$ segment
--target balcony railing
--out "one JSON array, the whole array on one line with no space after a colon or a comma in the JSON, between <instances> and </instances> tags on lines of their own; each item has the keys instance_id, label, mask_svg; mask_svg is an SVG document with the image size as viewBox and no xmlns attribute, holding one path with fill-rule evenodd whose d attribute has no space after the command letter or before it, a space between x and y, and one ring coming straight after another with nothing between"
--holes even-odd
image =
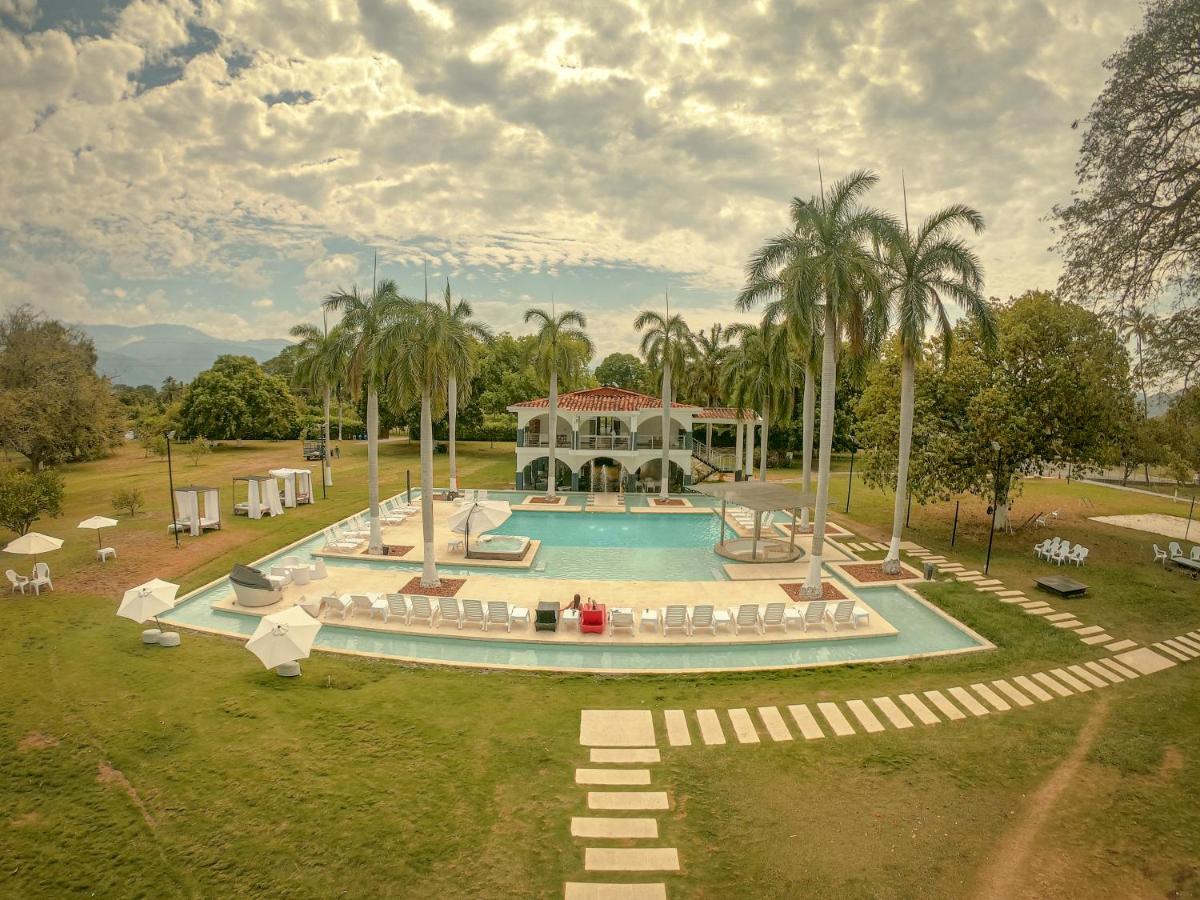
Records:
<instances>
[{"instance_id":1,"label":"balcony railing","mask_svg":"<svg viewBox=\"0 0 1200 900\"><path fill-rule=\"evenodd\" d=\"M630 449L630 439L628 435L579 435L579 449L626 451Z\"/></svg>"},{"instance_id":2,"label":"balcony railing","mask_svg":"<svg viewBox=\"0 0 1200 900\"><path fill-rule=\"evenodd\" d=\"M544 434L540 435L535 433L531 435L526 434L524 442L524 447L549 447L549 436ZM557 436L556 447L563 448L569 448L571 445L571 439L570 435L560 434Z\"/></svg>"},{"instance_id":3,"label":"balcony railing","mask_svg":"<svg viewBox=\"0 0 1200 900\"><path fill-rule=\"evenodd\" d=\"M646 449L662 449L663 443L661 436L642 435L640 433L637 438L637 446L639 450ZM670 439L669 445L669 449L685 449L687 445L684 438L681 434L680 436Z\"/></svg>"}]
</instances>

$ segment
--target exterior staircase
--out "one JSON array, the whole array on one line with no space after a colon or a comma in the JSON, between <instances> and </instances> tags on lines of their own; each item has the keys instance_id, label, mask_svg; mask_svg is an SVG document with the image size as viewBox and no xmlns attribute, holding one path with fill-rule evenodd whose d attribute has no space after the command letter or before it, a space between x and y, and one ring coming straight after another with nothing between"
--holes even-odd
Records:
<instances>
[{"instance_id":1,"label":"exterior staircase","mask_svg":"<svg viewBox=\"0 0 1200 900\"><path fill-rule=\"evenodd\" d=\"M711 447L697 439L693 439L691 450L693 465L694 482L701 482L718 474L726 474L734 472L737 467L736 454L728 450L719 450Z\"/></svg>"}]
</instances>

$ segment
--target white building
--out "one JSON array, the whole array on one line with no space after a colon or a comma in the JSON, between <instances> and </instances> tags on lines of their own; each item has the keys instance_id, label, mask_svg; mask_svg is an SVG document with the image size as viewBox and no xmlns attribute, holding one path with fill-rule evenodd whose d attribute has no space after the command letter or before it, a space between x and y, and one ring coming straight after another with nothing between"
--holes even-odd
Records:
<instances>
[{"instance_id":1,"label":"white building","mask_svg":"<svg viewBox=\"0 0 1200 900\"><path fill-rule=\"evenodd\" d=\"M548 450L552 432L556 443L557 485L565 489L591 491L657 491L660 481L663 440L661 398L617 388L603 387L560 394L557 399L557 422L554 428L549 423L549 398L530 400L507 407L517 416L516 482L517 489L544 490L547 484ZM673 403L668 434L671 486L676 489L692 482L695 476L718 471L739 475L750 470L755 426L762 422L754 412ZM736 452L714 451L692 434L697 425L736 428Z\"/></svg>"}]
</instances>

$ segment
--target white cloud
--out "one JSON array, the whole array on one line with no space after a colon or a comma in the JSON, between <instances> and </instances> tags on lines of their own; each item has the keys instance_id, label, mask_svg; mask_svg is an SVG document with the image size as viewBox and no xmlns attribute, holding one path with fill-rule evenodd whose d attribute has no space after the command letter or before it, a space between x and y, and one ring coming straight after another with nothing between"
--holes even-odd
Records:
<instances>
[{"instance_id":1,"label":"white cloud","mask_svg":"<svg viewBox=\"0 0 1200 900\"><path fill-rule=\"evenodd\" d=\"M256 308L263 309L273 308L275 302L269 298L262 298L252 302L252 306Z\"/></svg>"}]
</instances>

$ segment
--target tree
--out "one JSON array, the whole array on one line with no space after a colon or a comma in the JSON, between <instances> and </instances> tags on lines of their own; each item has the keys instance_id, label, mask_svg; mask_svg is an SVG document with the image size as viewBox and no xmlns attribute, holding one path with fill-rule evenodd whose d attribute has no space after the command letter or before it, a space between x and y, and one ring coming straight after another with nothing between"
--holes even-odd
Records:
<instances>
[{"instance_id":1,"label":"tree","mask_svg":"<svg viewBox=\"0 0 1200 900\"><path fill-rule=\"evenodd\" d=\"M293 326L289 334L299 339L296 349L293 377L294 382L303 385L311 394L322 396L324 427L322 438L325 443L322 477L326 486L332 484L331 462L329 456L331 399L332 393L342 378L346 368L345 345L335 327L333 334L326 329L319 330L314 326L306 323Z\"/></svg>"},{"instance_id":2,"label":"tree","mask_svg":"<svg viewBox=\"0 0 1200 900\"><path fill-rule=\"evenodd\" d=\"M421 407L420 430L423 555L422 587L436 587L440 583L436 568L433 523L433 447L432 424L434 415L446 407L450 378L467 380L472 364L472 343L477 333L469 321L469 306L465 313L433 303L407 300L409 307L402 319L381 334L381 357L387 361L385 387L389 394L402 402L417 398Z\"/></svg>"},{"instance_id":3,"label":"tree","mask_svg":"<svg viewBox=\"0 0 1200 900\"><path fill-rule=\"evenodd\" d=\"M607 355L596 368L594 374L600 385L606 387L614 387L632 391L645 392L650 378L649 371L643 362L632 354L618 352Z\"/></svg>"},{"instance_id":4,"label":"tree","mask_svg":"<svg viewBox=\"0 0 1200 900\"><path fill-rule=\"evenodd\" d=\"M532 367L549 391L548 423L549 427L547 495L553 498L556 494L557 469L556 464L558 379L561 373L570 378L578 377L592 356L593 346L585 331L587 318L577 310L567 310L560 314L530 307L524 314L524 322L536 322L537 330L531 350Z\"/></svg>"},{"instance_id":5,"label":"tree","mask_svg":"<svg viewBox=\"0 0 1200 900\"><path fill-rule=\"evenodd\" d=\"M1068 296L1079 300L1096 298L1119 313L1153 304L1165 286L1172 286L1194 297L1200 285L1200 43L1200 9L1194 0L1155 0L1147 4L1142 26L1104 64L1111 76L1089 112L1076 171L1079 186L1069 204L1053 208L1062 235L1057 245L1066 262L1059 288Z\"/></svg>"},{"instance_id":6,"label":"tree","mask_svg":"<svg viewBox=\"0 0 1200 900\"><path fill-rule=\"evenodd\" d=\"M185 385L170 375L163 380L159 393L160 402L164 406L169 406L181 399Z\"/></svg>"},{"instance_id":7,"label":"tree","mask_svg":"<svg viewBox=\"0 0 1200 900\"><path fill-rule=\"evenodd\" d=\"M362 293L355 287L348 292L339 289L328 295L322 305L327 311L341 313L342 319L338 330L338 355L345 360L344 385L351 396L356 396L366 387L366 421L368 452L368 483L370 530L369 553L382 554L382 537L379 509L378 443L379 437L379 390L387 375L384 355L381 350L382 339L408 315L413 301L401 297L393 280L387 279L378 283L370 293Z\"/></svg>"},{"instance_id":8,"label":"tree","mask_svg":"<svg viewBox=\"0 0 1200 900\"><path fill-rule=\"evenodd\" d=\"M1165 452L1165 463L1179 483L1194 482L1200 475L1200 387L1193 386L1181 392L1163 418L1161 436Z\"/></svg>"},{"instance_id":9,"label":"tree","mask_svg":"<svg viewBox=\"0 0 1200 900\"><path fill-rule=\"evenodd\" d=\"M720 386L722 392L738 410L759 408L762 420L762 464L760 468L760 479L766 481L769 427L772 420L786 420L790 412L791 386L795 382L794 364L790 358L787 336L783 328L765 322L758 326L739 324L732 326L727 333L732 345L725 357Z\"/></svg>"},{"instance_id":10,"label":"tree","mask_svg":"<svg viewBox=\"0 0 1200 900\"><path fill-rule=\"evenodd\" d=\"M477 359L473 344L477 341L490 341L492 336L490 329L484 323L472 321L473 309L467 301L460 299L456 305L452 303L450 284L447 278L444 294L445 312L457 322L470 338L464 367L460 369L453 367L449 370L447 393L449 486L452 491L458 491L456 452L456 420L460 400L459 393L459 372L464 380L467 391L462 399L469 399L470 381Z\"/></svg>"},{"instance_id":11,"label":"tree","mask_svg":"<svg viewBox=\"0 0 1200 900\"><path fill-rule=\"evenodd\" d=\"M927 345L916 359L914 436L909 478L910 493L920 502L968 492L999 503L998 525L1004 524L1008 500L1019 488L1019 478L1072 462L1077 471L1111 462L1113 445L1135 411L1127 351L1115 333L1094 313L1045 292L1030 291L996 311L996 346L991 351L977 321L967 318L956 324L948 364L938 339ZM867 452L862 471L868 484L888 486L897 463L901 353L898 342L892 342L882 361L871 369L859 407L859 436ZM994 443L999 445L999 480Z\"/></svg>"},{"instance_id":12,"label":"tree","mask_svg":"<svg viewBox=\"0 0 1200 900\"><path fill-rule=\"evenodd\" d=\"M281 377L267 375L253 358L248 356L222 355L215 360L211 368L199 374L186 388L179 409L179 427L184 439L205 435L214 440L281 439L295 436L299 426L300 407Z\"/></svg>"},{"instance_id":13,"label":"tree","mask_svg":"<svg viewBox=\"0 0 1200 900\"><path fill-rule=\"evenodd\" d=\"M860 201L879 179L875 174L860 170L834 184L828 191L806 201L795 197L791 206L792 229L770 240L753 256L747 267L747 288L739 298L739 305L746 309L761 298L752 291L760 283L774 279L795 293L796 299L816 317L816 305L822 304L822 359L819 467L811 565L802 592L808 599L822 596L821 575L833 436L838 339L844 335L852 357L864 358L878 341L886 323L886 299L877 261L870 247L882 245L897 226L891 219L876 210L860 206Z\"/></svg>"},{"instance_id":14,"label":"tree","mask_svg":"<svg viewBox=\"0 0 1200 900\"><path fill-rule=\"evenodd\" d=\"M670 450L670 413L673 387L672 376L674 370L685 375L687 366L696 354L695 337L679 314L670 314L668 297L665 315L652 310L643 310L634 321L634 328L643 335L639 349L650 368L661 371L662 401L661 433L662 439L660 498L665 499L669 496Z\"/></svg>"},{"instance_id":15,"label":"tree","mask_svg":"<svg viewBox=\"0 0 1200 900\"><path fill-rule=\"evenodd\" d=\"M729 350L730 333L719 323L714 323L707 332L702 331L695 334L695 355L686 373L685 393L690 399L695 400L706 406L716 406L722 391L721 385L724 363ZM705 442L709 447L712 443L712 422L706 425Z\"/></svg>"},{"instance_id":16,"label":"tree","mask_svg":"<svg viewBox=\"0 0 1200 900\"><path fill-rule=\"evenodd\" d=\"M138 488L122 487L114 490L111 497L111 502L113 509L119 512L127 512L131 518L135 516L138 510L144 506L144 500L142 492Z\"/></svg>"},{"instance_id":17,"label":"tree","mask_svg":"<svg viewBox=\"0 0 1200 900\"><path fill-rule=\"evenodd\" d=\"M1196 373L1200 368L1200 341L1196 337L1200 332L1200 305L1180 310L1169 316L1157 320L1147 336L1146 351L1147 359L1145 365L1148 372L1161 379L1181 382L1184 390L1190 386Z\"/></svg>"},{"instance_id":18,"label":"tree","mask_svg":"<svg viewBox=\"0 0 1200 900\"><path fill-rule=\"evenodd\" d=\"M291 344L283 349L279 354L262 362L260 367L269 375L278 376L294 390L299 398L307 403L313 401L320 396L320 391L313 391L311 385L305 379L297 377L297 367L304 352L300 344ZM296 328L312 327L303 325L291 328L291 332L294 337Z\"/></svg>"},{"instance_id":19,"label":"tree","mask_svg":"<svg viewBox=\"0 0 1200 900\"><path fill-rule=\"evenodd\" d=\"M196 436L187 444L186 451L187 455L191 459L193 466L198 466L201 460L212 452L212 448L208 439L203 436Z\"/></svg>"},{"instance_id":20,"label":"tree","mask_svg":"<svg viewBox=\"0 0 1200 900\"><path fill-rule=\"evenodd\" d=\"M984 227L982 215L965 205L950 205L927 217L913 233L906 226L903 231L896 229L885 245L883 261L886 285L895 308L901 363L899 436L892 533L888 552L881 566L885 573L900 574L900 547L906 510L908 473L914 414L914 383L917 358L921 352L929 322L932 317L946 361L952 349L953 334L944 300L952 300L973 320L987 349L995 342L994 314L982 296L983 279L982 266L974 252L952 232L958 227L967 227L980 234Z\"/></svg>"},{"instance_id":21,"label":"tree","mask_svg":"<svg viewBox=\"0 0 1200 900\"><path fill-rule=\"evenodd\" d=\"M61 514L64 485L62 477L53 468L31 471L5 466L0 469L0 526L21 535L26 534L34 522L44 514L54 518Z\"/></svg>"},{"instance_id":22,"label":"tree","mask_svg":"<svg viewBox=\"0 0 1200 900\"><path fill-rule=\"evenodd\" d=\"M92 341L79 330L43 316L25 304L8 312L0 321L0 446L25 456L34 470L59 462L95 459L105 455L120 443L125 426L124 410L115 398L108 380L95 374L97 357Z\"/></svg>"}]
</instances>

